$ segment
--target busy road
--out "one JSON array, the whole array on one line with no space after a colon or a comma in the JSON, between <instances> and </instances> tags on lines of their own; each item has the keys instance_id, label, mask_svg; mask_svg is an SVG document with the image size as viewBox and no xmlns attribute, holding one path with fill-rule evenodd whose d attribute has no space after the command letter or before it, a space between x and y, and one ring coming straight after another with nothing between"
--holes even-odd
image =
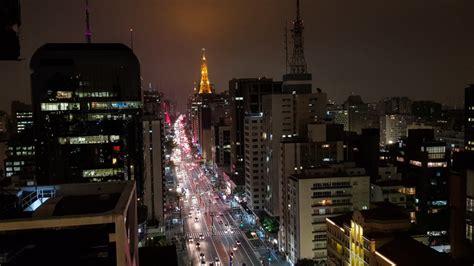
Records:
<instances>
[{"instance_id":1,"label":"busy road","mask_svg":"<svg viewBox=\"0 0 474 266\"><path fill-rule=\"evenodd\" d=\"M192 153L189 140L185 132L184 117L180 116L176 121L174 125L175 139L177 146L172 155L172 159L175 166L177 179L177 191L180 196L179 203L181 214L183 218L183 230L187 244L188 260L187 265L262 265L261 259L256 254L250 243L239 228L239 221L232 215L233 211L230 206L231 199L219 193L218 189L213 189L211 178L212 173L202 166Z\"/></svg>"}]
</instances>

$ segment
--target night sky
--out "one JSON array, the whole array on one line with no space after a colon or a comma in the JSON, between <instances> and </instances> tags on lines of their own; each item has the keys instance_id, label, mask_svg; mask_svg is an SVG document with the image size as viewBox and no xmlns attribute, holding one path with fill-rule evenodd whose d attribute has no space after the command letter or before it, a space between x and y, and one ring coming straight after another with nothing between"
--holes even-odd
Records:
<instances>
[{"instance_id":1,"label":"night sky","mask_svg":"<svg viewBox=\"0 0 474 266\"><path fill-rule=\"evenodd\" d=\"M373 101L388 96L408 96L414 99L436 100L451 105L461 105L464 88L470 83L474 83L474 20L472 16L474 0L302 0L302 14L305 24L305 51L309 70L313 75L313 86L323 88L331 99L341 102L352 92L363 96L365 101ZM129 44L129 27L134 28L134 50L140 59L144 86L151 81L169 97L180 100L181 107L185 103L184 98L192 92L193 82L198 80L201 48L206 47L211 81L219 92L228 88L228 79L235 78L267 76L279 81L284 71L284 22L293 18L295 12L295 0L91 0L92 42L121 42ZM49 42L84 42L84 0L22 0L22 62L0 62L0 86L2 93L0 100L0 110L9 110L9 105L12 100L30 101L29 72L28 64L32 54L41 44Z\"/></svg>"}]
</instances>

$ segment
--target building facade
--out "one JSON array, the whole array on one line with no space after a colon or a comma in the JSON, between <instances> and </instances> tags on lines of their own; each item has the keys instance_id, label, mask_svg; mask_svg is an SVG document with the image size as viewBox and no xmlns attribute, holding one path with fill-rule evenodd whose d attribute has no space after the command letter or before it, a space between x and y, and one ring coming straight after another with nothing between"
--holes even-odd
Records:
<instances>
[{"instance_id":1,"label":"building facade","mask_svg":"<svg viewBox=\"0 0 474 266\"><path fill-rule=\"evenodd\" d=\"M163 128L161 120L150 117L145 117L143 123L143 150L144 172L143 170L144 178L143 177L144 185L144 202L147 207L147 219L150 220L159 221L162 225L164 222L164 182L165 184L164 175L164 166L163 162L164 158L163 147Z\"/></svg>"},{"instance_id":2,"label":"building facade","mask_svg":"<svg viewBox=\"0 0 474 266\"><path fill-rule=\"evenodd\" d=\"M289 203L283 210L289 218L287 223L285 223L286 239L281 247L283 252L286 252L287 258L290 262L295 263L302 258L313 259L319 262L324 263L327 257L326 226L326 218L357 210L367 209L369 205L369 197L370 177L366 175L364 170L360 168L348 168L344 169L343 165L335 166L325 167L304 173L291 175L288 179L288 183L283 185L288 187L288 193Z\"/></svg>"},{"instance_id":3,"label":"building facade","mask_svg":"<svg viewBox=\"0 0 474 266\"><path fill-rule=\"evenodd\" d=\"M248 197L247 204L251 209L255 211L264 209L266 190L264 179L264 167L265 153L263 133L263 116L246 116L244 120L244 136L245 166L245 186L246 196Z\"/></svg>"},{"instance_id":4,"label":"building facade","mask_svg":"<svg viewBox=\"0 0 474 266\"><path fill-rule=\"evenodd\" d=\"M268 78L246 78L244 79L233 79L229 81L229 97L230 101L231 131L231 174L235 180L242 180L245 176L245 150L244 121L245 117L249 115L251 116L260 115L263 109L263 95L280 94L282 90L282 83Z\"/></svg>"},{"instance_id":5,"label":"building facade","mask_svg":"<svg viewBox=\"0 0 474 266\"><path fill-rule=\"evenodd\" d=\"M39 184L50 184L115 180L137 180L139 195L142 191L142 126L141 119L142 109L140 79L140 68L138 60L132 51L123 44L74 44L46 44L36 51L30 62L34 121L36 126L35 135L37 139L35 150L36 158L36 177Z\"/></svg>"},{"instance_id":6,"label":"building facade","mask_svg":"<svg viewBox=\"0 0 474 266\"><path fill-rule=\"evenodd\" d=\"M285 139L306 137L308 133L308 124L318 122L323 118L326 113L327 103L327 94L320 92L319 93L303 94L283 94L267 95L263 97L263 133L266 151L265 168L266 197L265 210L272 216L281 216L282 193L281 186L282 181L280 177L279 168L281 157L281 142Z\"/></svg>"}]
</instances>

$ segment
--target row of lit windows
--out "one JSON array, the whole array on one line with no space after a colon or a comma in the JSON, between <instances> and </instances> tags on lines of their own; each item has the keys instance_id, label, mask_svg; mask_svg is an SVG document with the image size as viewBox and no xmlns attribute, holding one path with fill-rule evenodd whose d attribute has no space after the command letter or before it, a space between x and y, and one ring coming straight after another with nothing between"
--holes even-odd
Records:
<instances>
[{"instance_id":1,"label":"row of lit windows","mask_svg":"<svg viewBox=\"0 0 474 266\"><path fill-rule=\"evenodd\" d=\"M117 96L117 93L108 91L104 91L84 92L75 92L75 93L71 91L57 91L56 94L56 98L59 99L70 99L74 96L76 96L80 98L106 98L113 97Z\"/></svg>"},{"instance_id":2,"label":"row of lit windows","mask_svg":"<svg viewBox=\"0 0 474 266\"><path fill-rule=\"evenodd\" d=\"M12 161L14 162L10 161L6 161L5 164L7 166L13 166L11 165L16 166L23 165L26 163L23 161Z\"/></svg>"},{"instance_id":3,"label":"row of lit windows","mask_svg":"<svg viewBox=\"0 0 474 266\"><path fill-rule=\"evenodd\" d=\"M62 102L56 102L54 103L41 103L41 111L57 111L76 110L80 110L80 104L78 103L70 102L72 103Z\"/></svg>"},{"instance_id":4,"label":"row of lit windows","mask_svg":"<svg viewBox=\"0 0 474 266\"><path fill-rule=\"evenodd\" d=\"M113 143L117 142L121 139L119 135L93 135L92 136L88 136L66 137L59 137L58 140L59 144L65 145L66 144L73 144L71 145L80 144L96 144Z\"/></svg>"},{"instance_id":5,"label":"row of lit windows","mask_svg":"<svg viewBox=\"0 0 474 266\"><path fill-rule=\"evenodd\" d=\"M95 169L83 170L83 177L91 178L96 177L103 177L114 176L123 173L123 169L112 168L108 168L106 169Z\"/></svg>"},{"instance_id":6,"label":"row of lit windows","mask_svg":"<svg viewBox=\"0 0 474 266\"><path fill-rule=\"evenodd\" d=\"M466 211L470 212L474 212L474 199L472 198L466 198Z\"/></svg>"},{"instance_id":7,"label":"row of lit windows","mask_svg":"<svg viewBox=\"0 0 474 266\"><path fill-rule=\"evenodd\" d=\"M421 151L425 151L429 153L445 153L446 147L444 146L433 146L429 147L421 147Z\"/></svg>"},{"instance_id":8,"label":"row of lit windows","mask_svg":"<svg viewBox=\"0 0 474 266\"><path fill-rule=\"evenodd\" d=\"M142 103L139 101L124 101L120 102L91 102L91 109L94 110L101 110L120 109L138 109L142 107Z\"/></svg>"},{"instance_id":9,"label":"row of lit windows","mask_svg":"<svg viewBox=\"0 0 474 266\"><path fill-rule=\"evenodd\" d=\"M34 150L34 146L9 146L8 149L9 151L18 150L16 151L21 150L27 151L28 149L29 151Z\"/></svg>"}]
</instances>

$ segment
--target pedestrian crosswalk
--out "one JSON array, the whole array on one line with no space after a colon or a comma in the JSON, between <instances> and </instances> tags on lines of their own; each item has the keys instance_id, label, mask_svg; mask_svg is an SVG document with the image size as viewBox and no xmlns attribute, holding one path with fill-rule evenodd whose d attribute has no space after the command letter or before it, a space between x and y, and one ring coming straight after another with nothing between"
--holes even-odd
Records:
<instances>
[{"instance_id":1,"label":"pedestrian crosswalk","mask_svg":"<svg viewBox=\"0 0 474 266\"><path fill-rule=\"evenodd\" d=\"M206 238L211 236L211 231L205 231L201 232L190 232L186 233L186 237L189 238L191 238L198 239L200 236L201 233L203 237ZM230 231L219 230L215 230L213 231L213 235L222 236L226 236L235 235L237 230L233 229L229 232Z\"/></svg>"}]
</instances>

